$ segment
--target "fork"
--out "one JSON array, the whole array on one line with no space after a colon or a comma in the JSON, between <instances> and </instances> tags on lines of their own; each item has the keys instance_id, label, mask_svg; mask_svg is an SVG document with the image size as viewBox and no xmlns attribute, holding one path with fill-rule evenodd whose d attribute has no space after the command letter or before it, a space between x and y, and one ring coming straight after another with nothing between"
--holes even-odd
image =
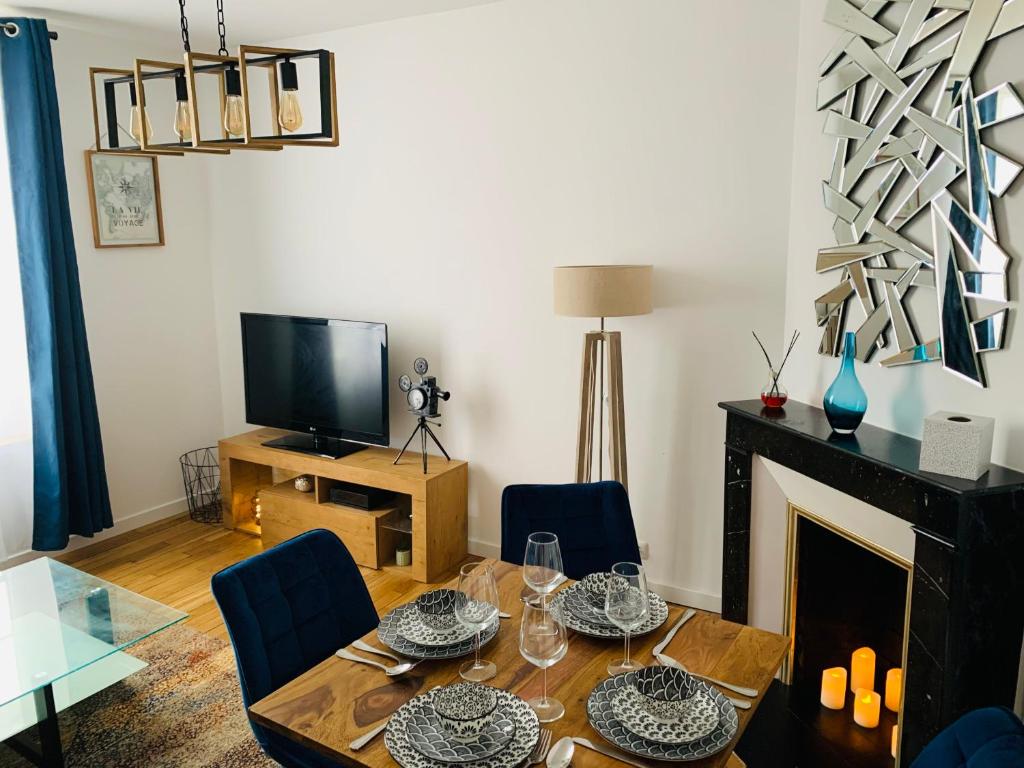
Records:
<instances>
[{"instance_id":1,"label":"fork","mask_svg":"<svg viewBox=\"0 0 1024 768\"><path fill-rule=\"evenodd\" d=\"M545 728L541 728L538 741L534 748L526 760L523 765L528 766L538 765L544 762L549 751L552 739L552 730Z\"/></svg>"}]
</instances>

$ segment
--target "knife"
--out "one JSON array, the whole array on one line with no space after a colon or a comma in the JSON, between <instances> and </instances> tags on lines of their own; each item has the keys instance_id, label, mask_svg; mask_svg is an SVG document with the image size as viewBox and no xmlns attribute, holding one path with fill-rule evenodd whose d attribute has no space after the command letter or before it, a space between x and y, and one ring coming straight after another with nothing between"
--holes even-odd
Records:
<instances>
[{"instance_id":1,"label":"knife","mask_svg":"<svg viewBox=\"0 0 1024 768\"><path fill-rule=\"evenodd\" d=\"M670 630L663 640L654 647L652 653L655 657L662 652L672 640L679 629L688 621L696 615L695 609L688 609Z\"/></svg>"},{"instance_id":2,"label":"knife","mask_svg":"<svg viewBox=\"0 0 1024 768\"><path fill-rule=\"evenodd\" d=\"M379 734L386 729L391 719L389 718L365 734L352 741L348 747L353 751L357 751L373 740Z\"/></svg>"},{"instance_id":3,"label":"knife","mask_svg":"<svg viewBox=\"0 0 1024 768\"><path fill-rule=\"evenodd\" d=\"M576 744L611 758L638 768L654 768L655 764L643 761L617 749L601 744L595 744L588 739L580 737L573 737L572 741Z\"/></svg>"}]
</instances>

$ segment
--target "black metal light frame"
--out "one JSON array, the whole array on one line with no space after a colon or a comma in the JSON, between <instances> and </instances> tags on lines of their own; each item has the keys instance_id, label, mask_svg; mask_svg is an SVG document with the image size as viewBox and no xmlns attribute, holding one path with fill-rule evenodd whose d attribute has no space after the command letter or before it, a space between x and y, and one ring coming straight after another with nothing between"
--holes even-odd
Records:
<instances>
[{"instance_id":1,"label":"black metal light frame","mask_svg":"<svg viewBox=\"0 0 1024 768\"><path fill-rule=\"evenodd\" d=\"M185 153L181 150L167 149L155 149L143 150L141 146L136 144L121 146L120 128L117 115L115 86L119 83L134 84L134 72L129 69L98 67L90 67L89 72L94 124L94 145L97 151L108 153L114 153L181 156ZM103 91L104 119L106 126L107 146L101 143L102 137L101 124L97 94L97 77L114 75L114 78L106 77L102 82Z\"/></svg>"},{"instance_id":2,"label":"black metal light frame","mask_svg":"<svg viewBox=\"0 0 1024 768\"><path fill-rule=\"evenodd\" d=\"M283 144L269 144L246 142L244 137L232 137L223 127L227 93L226 82L226 72L232 68L240 68L238 57L191 52L185 54L185 70L189 96L189 106L193 129L192 146L199 148L223 148L273 151L283 149ZM203 139L201 135L198 91L196 87L196 74L202 75L206 74L217 76L219 81L221 137L217 139Z\"/></svg>"},{"instance_id":3,"label":"black metal light frame","mask_svg":"<svg viewBox=\"0 0 1024 768\"><path fill-rule=\"evenodd\" d=\"M241 45L239 49L238 58L244 107L245 143L256 144L338 147L340 142L338 120L336 80L334 54L324 49L304 50ZM278 111L280 87L277 74L277 66L280 61L313 58L318 61L319 81L319 103L320 131L284 135L275 121L275 133L269 136L253 136L250 103L250 92L247 74L249 66L260 66L269 69L271 114L276 115Z\"/></svg>"}]
</instances>

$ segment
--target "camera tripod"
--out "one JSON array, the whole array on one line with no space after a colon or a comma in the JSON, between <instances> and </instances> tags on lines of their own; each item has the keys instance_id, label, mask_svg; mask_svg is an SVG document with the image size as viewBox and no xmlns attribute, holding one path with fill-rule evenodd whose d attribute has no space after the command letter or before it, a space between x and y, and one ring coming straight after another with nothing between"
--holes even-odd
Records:
<instances>
[{"instance_id":1,"label":"camera tripod","mask_svg":"<svg viewBox=\"0 0 1024 768\"><path fill-rule=\"evenodd\" d=\"M420 415L416 427L405 444L393 463L395 466L399 462L410 444L419 432L421 439L421 451L423 467L423 473L427 475L428 469L427 460L427 436L429 436L445 457L447 461L451 460L449 455L432 430L429 425L428 419L425 415Z\"/></svg>"}]
</instances>

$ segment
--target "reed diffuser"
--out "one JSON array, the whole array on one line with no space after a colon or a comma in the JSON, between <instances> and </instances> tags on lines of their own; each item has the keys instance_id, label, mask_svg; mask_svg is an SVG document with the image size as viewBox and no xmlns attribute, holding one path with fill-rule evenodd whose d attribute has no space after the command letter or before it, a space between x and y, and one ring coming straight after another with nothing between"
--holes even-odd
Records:
<instances>
[{"instance_id":1,"label":"reed diffuser","mask_svg":"<svg viewBox=\"0 0 1024 768\"><path fill-rule=\"evenodd\" d=\"M785 365L799 337L799 331L794 331L780 366L776 370L764 345L754 331L752 333L763 353L767 362L769 371L769 381L762 390L760 396L765 407L771 409L781 409L788 399L788 392L779 381Z\"/></svg>"}]
</instances>

